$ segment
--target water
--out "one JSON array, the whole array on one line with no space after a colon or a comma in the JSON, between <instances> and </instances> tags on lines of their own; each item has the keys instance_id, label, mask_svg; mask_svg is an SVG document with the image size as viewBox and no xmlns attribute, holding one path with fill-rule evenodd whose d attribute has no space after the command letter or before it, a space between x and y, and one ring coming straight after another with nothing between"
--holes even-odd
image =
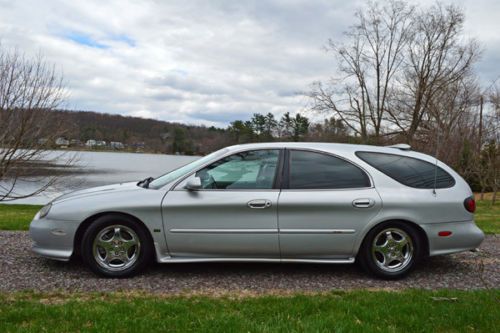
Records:
<instances>
[{"instance_id":1,"label":"water","mask_svg":"<svg viewBox=\"0 0 500 333\"><path fill-rule=\"evenodd\" d=\"M75 159L74 165L75 173L67 176L60 177L56 184L40 194L32 197L11 201L8 203L29 204L45 204L63 193L80 189L123 182L136 181L152 176L156 177L200 158L195 156L188 156L132 153L98 152L52 151L47 153L47 159L57 159L58 163L64 164L69 159ZM19 182L15 189L15 193L22 194L32 192L48 181L49 177L34 177Z\"/></svg>"}]
</instances>

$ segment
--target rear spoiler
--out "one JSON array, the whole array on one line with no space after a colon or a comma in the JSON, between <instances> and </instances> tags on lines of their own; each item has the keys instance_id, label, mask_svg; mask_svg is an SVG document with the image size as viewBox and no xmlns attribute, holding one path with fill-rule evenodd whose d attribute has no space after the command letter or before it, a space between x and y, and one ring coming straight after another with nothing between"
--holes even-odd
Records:
<instances>
[{"instance_id":1,"label":"rear spoiler","mask_svg":"<svg viewBox=\"0 0 500 333\"><path fill-rule=\"evenodd\" d=\"M407 151L411 150L411 146L407 144L396 144L394 145L386 146L386 147L398 149L402 150Z\"/></svg>"}]
</instances>

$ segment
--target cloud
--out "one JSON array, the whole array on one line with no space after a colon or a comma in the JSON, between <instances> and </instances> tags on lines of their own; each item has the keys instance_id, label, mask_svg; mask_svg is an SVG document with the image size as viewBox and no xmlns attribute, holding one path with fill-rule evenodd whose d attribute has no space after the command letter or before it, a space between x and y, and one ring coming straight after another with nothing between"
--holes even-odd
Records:
<instances>
[{"instance_id":1,"label":"cloud","mask_svg":"<svg viewBox=\"0 0 500 333\"><path fill-rule=\"evenodd\" d=\"M279 116L285 112L297 112L304 109L307 101L296 92L307 90L311 82L328 78L336 68L333 59L321 49L329 38L341 38L342 32L353 23L353 11L364 2L360 1L301 0L237 1L188 1L180 2L148 1L46 1L42 2L34 0L12 1L0 1L0 39L5 46L17 47L28 54L35 54L40 51L63 72L69 94L67 107L189 123L223 126L238 118L247 119L255 112L265 113L272 112ZM496 33L498 26L495 16L499 5L492 0L465 0L461 2L467 13L466 32L479 38L485 45L486 51L478 69L485 78L497 69L499 37Z\"/></svg>"}]
</instances>

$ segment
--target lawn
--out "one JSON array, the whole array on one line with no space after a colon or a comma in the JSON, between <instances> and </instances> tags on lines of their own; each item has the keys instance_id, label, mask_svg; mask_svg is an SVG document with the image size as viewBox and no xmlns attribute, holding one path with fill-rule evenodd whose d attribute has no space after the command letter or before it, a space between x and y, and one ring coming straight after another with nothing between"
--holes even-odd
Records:
<instances>
[{"instance_id":1,"label":"lawn","mask_svg":"<svg viewBox=\"0 0 500 333\"><path fill-rule=\"evenodd\" d=\"M357 291L310 295L298 294L290 296L226 297L213 298L201 296L179 297L156 296L143 294L51 294L15 293L0 294L0 320L3 332L141 332L169 331L175 332L324 332L495 332L500 326L500 291L437 291L411 290L399 292L361 290Z\"/></svg>"},{"instance_id":2,"label":"lawn","mask_svg":"<svg viewBox=\"0 0 500 333\"><path fill-rule=\"evenodd\" d=\"M42 206L36 205L22 205L0 204L0 230L28 230L29 224L37 212Z\"/></svg>"},{"instance_id":3,"label":"lawn","mask_svg":"<svg viewBox=\"0 0 500 333\"><path fill-rule=\"evenodd\" d=\"M28 230L29 224L35 214L42 207L37 205L14 205L0 204L0 230ZM478 199L475 219L477 224L486 234L500 234L500 200L493 206L490 201L479 201Z\"/></svg>"},{"instance_id":4,"label":"lawn","mask_svg":"<svg viewBox=\"0 0 500 333\"><path fill-rule=\"evenodd\" d=\"M476 201L477 207L475 216L475 220L477 224L485 233L490 234L500 234L500 200L494 205L491 204L491 201Z\"/></svg>"}]
</instances>

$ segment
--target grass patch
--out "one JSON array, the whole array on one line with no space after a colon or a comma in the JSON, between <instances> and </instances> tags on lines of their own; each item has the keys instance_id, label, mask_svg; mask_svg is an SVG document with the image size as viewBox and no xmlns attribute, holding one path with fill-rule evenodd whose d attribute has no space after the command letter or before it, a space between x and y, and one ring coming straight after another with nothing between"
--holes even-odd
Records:
<instances>
[{"instance_id":1,"label":"grass patch","mask_svg":"<svg viewBox=\"0 0 500 333\"><path fill-rule=\"evenodd\" d=\"M485 233L490 234L500 234L500 201L496 202L493 206L490 201L476 201L477 206L475 216L475 222Z\"/></svg>"},{"instance_id":2,"label":"grass patch","mask_svg":"<svg viewBox=\"0 0 500 333\"><path fill-rule=\"evenodd\" d=\"M37 212L43 206L37 205L24 205L0 204L0 230L28 230L29 224Z\"/></svg>"},{"instance_id":3,"label":"grass patch","mask_svg":"<svg viewBox=\"0 0 500 333\"><path fill-rule=\"evenodd\" d=\"M267 296L240 298L214 298L198 296L190 297L170 297L118 294L87 294L57 295L18 293L0 295L0 320L3 332L152 332L160 331L179 332L330 332L334 331L351 332L495 332L500 325L499 291L432 291L410 290L405 292L369 291L340 292L314 295Z\"/></svg>"}]
</instances>

